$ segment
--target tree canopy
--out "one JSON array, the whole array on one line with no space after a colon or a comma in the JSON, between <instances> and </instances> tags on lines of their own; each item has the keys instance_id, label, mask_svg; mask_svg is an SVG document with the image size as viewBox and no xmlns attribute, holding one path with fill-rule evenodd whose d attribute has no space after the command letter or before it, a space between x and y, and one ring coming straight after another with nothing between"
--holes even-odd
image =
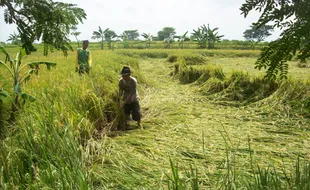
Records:
<instances>
[{"instance_id":1,"label":"tree canopy","mask_svg":"<svg viewBox=\"0 0 310 190\"><path fill-rule=\"evenodd\" d=\"M84 19L86 19L86 14L83 9L76 7L76 5L59 2L54 2L51 0L20 0L16 1L6 0L0 0L0 7L4 7L4 21L8 24L16 24L21 41L21 46L25 49L27 54L36 50L33 45L34 40L41 40L44 45L44 55L46 55L55 48L63 51L66 56L68 50L73 50L69 43L70 41L68 37L70 33L70 28L74 27Z\"/></svg>"},{"instance_id":2,"label":"tree canopy","mask_svg":"<svg viewBox=\"0 0 310 190\"><path fill-rule=\"evenodd\" d=\"M269 25L263 25L258 28L255 27L257 26L251 25L251 28L246 30L245 31L243 34L244 38L249 41L261 42L262 41L267 37L271 35L271 33L269 32L273 31L273 26Z\"/></svg>"},{"instance_id":3,"label":"tree canopy","mask_svg":"<svg viewBox=\"0 0 310 190\"><path fill-rule=\"evenodd\" d=\"M139 30L126 30L124 31L122 36L126 36L128 40L137 40L140 35L138 31Z\"/></svg>"},{"instance_id":4,"label":"tree canopy","mask_svg":"<svg viewBox=\"0 0 310 190\"><path fill-rule=\"evenodd\" d=\"M163 40L170 37L175 35L176 34L175 29L176 28L170 27L165 27L160 31L158 32L158 36L157 40Z\"/></svg>"},{"instance_id":5,"label":"tree canopy","mask_svg":"<svg viewBox=\"0 0 310 190\"><path fill-rule=\"evenodd\" d=\"M241 12L246 18L250 11L257 10L261 13L260 17L254 25L258 28L270 22L274 23L272 27L277 27L283 30L279 39L271 42L267 47L263 48L260 56L255 64L258 69L264 68L267 69L266 77L275 79L279 74L281 78L286 78L288 70L288 65L287 61L290 61L295 55L301 61L306 61L310 56L310 1L309 0L248 0L240 7Z\"/></svg>"}]
</instances>

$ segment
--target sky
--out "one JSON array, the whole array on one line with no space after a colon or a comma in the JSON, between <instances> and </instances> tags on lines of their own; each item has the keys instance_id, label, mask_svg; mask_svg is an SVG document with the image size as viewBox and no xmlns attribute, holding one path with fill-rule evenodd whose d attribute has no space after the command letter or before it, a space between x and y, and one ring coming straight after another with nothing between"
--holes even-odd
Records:
<instances>
[{"instance_id":1,"label":"sky","mask_svg":"<svg viewBox=\"0 0 310 190\"><path fill-rule=\"evenodd\" d=\"M240 7L247 0L155 0L84 0L60 0L63 2L76 4L80 8L84 9L87 15L87 19L77 26L77 31L81 32L77 39L82 40L87 39L91 41L92 32L98 29L98 25L103 29L109 28L119 34L126 30L138 30L139 34L148 33L157 36L157 32L161 30L165 27L174 27L177 35L181 35L188 31L188 36L200 26L209 24L211 28L219 27L218 31L219 35L224 35L223 39L234 40L244 40L243 33L246 29L249 29L251 24L259 19L259 12L252 12L245 18L241 14ZM6 41L11 33L17 32L15 25L5 24L3 16L3 8L0 8L0 41ZM271 41L279 38L280 30L275 30L272 35L265 39L265 41ZM75 40L74 35L69 38Z\"/></svg>"}]
</instances>

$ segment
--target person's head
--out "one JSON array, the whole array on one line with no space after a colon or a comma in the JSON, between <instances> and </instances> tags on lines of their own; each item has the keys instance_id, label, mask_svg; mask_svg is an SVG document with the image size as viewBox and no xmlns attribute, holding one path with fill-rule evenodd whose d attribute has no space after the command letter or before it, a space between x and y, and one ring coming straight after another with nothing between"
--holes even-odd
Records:
<instances>
[{"instance_id":1,"label":"person's head","mask_svg":"<svg viewBox=\"0 0 310 190\"><path fill-rule=\"evenodd\" d=\"M128 80L130 79L131 71L129 67L125 66L124 66L120 74L121 74L123 79L127 81Z\"/></svg>"},{"instance_id":2,"label":"person's head","mask_svg":"<svg viewBox=\"0 0 310 190\"><path fill-rule=\"evenodd\" d=\"M88 45L89 45L89 41L88 40L84 40L82 44L82 47L84 50L87 49Z\"/></svg>"}]
</instances>

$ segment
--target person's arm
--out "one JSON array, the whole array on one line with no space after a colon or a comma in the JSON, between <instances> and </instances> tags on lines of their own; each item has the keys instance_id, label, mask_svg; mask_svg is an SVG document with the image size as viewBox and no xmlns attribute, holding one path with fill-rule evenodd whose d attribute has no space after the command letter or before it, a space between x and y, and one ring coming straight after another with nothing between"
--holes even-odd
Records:
<instances>
[{"instance_id":1,"label":"person's arm","mask_svg":"<svg viewBox=\"0 0 310 190\"><path fill-rule=\"evenodd\" d=\"M92 65L92 55L90 51L89 50L88 63L90 69Z\"/></svg>"},{"instance_id":2,"label":"person's arm","mask_svg":"<svg viewBox=\"0 0 310 190\"><path fill-rule=\"evenodd\" d=\"M79 53L77 49L76 54L76 62L75 66L76 72L78 70L79 66L78 61L78 57Z\"/></svg>"}]
</instances>

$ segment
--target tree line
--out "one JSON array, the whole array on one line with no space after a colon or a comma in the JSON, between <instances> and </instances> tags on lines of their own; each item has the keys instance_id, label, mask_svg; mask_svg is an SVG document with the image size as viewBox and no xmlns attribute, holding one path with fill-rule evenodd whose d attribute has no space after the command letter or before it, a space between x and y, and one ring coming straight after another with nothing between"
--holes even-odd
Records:
<instances>
[{"instance_id":1,"label":"tree line","mask_svg":"<svg viewBox=\"0 0 310 190\"><path fill-rule=\"evenodd\" d=\"M272 41L262 52L256 63L257 69L267 68L267 78L274 78L280 73L281 78L285 77L288 69L288 62L295 56L304 63L310 56L310 35L309 31L310 25L310 1L306 1L288 0L284 1L256 0L246 0L240 7L241 14L245 17L253 10L258 10L261 14L257 22L253 23L253 28L255 31L243 33L250 39L262 40L261 36L255 33L263 29L268 23L272 23L271 27L265 27L265 29L280 28L282 32L279 39ZM75 27L85 19L87 15L83 9L71 4L59 2L55 2L51 0L39 0L35 1L23 0L16 1L8 0L0 0L0 7L4 7L4 21L9 24L16 23L21 46L25 51L28 54L36 50L32 43L36 40L41 40L44 45L44 56L54 49L62 50L65 56L69 50L73 50L68 37ZM208 26L202 25L192 32L201 48L208 47L212 48L212 43L222 38L221 35L211 35L210 31L216 32L217 28L212 29ZM117 35L109 30L97 31L100 35L93 33L94 38L100 37L105 39L104 35L111 37L106 41L112 45L113 40ZM171 31L168 36L162 32L158 34L157 38L162 39L163 37L168 48L174 36ZM147 33L142 34L146 41L150 42L154 37ZM123 38L129 40L128 33L124 32ZM178 39L185 41L184 35L180 35ZM79 33L75 31L76 36Z\"/></svg>"},{"instance_id":2,"label":"tree line","mask_svg":"<svg viewBox=\"0 0 310 190\"><path fill-rule=\"evenodd\" d=\"M196 30L194 29L190 36L187 35L188 31L181 35L176 35L176 31L174 27L164 27L162 30L158 31L157 36L152 35L149 33L144 33L140 34L137 30L126 30L122 33L118 35L116 32L108 28L107 27L104 31L99 25L98 30L92 32L92 39L97 40L100 44L100 48L104 50L104 43L107 43L109 49L114 49L115 42L122 42L124 48L129 48L129 43L135 41L140 41L139 37L143 37L143 42L145 42L146 48L150 48L153 41L161 41L165 43L164 48L170 48L172 43L177 42L180 48L183 49L184 47L184 43L189 41L194 42L198 45L199 48L204 49L206 48L211 49L215 49L215 42L220 42L225 35L219 35L218 32L219 28L210 28L209 23L206 27L206 25L199 26ZM251 47L255 47L256 44L262 41L267 37L271 35L272 28L270 25L266 25L258 29L251 25L251 29L247 29L244 33L244 37L247 41L251 43ZM75 38L78 48L80 45L80 41L78 37L82 33L77 30L76 26L70 28L70 34ZM8 41L15 45L20 45L21 41L20 36L14 32L13 34L10 34Z\"/></svg>"}]
</instances>

